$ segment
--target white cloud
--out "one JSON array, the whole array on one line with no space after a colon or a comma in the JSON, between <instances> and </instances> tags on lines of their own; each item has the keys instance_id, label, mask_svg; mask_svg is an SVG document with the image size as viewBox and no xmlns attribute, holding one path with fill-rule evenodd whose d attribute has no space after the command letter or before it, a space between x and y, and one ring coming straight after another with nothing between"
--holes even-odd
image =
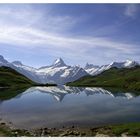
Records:
<instances>
[{"instance_id":1,"label":"white cloud","mask_svg":"<svg viewBox=\"0 0 140 140\"><path fill-rule=\"evenodd\" d=\"M42 29L53 32L62 32L70 28L79 22L79 19L81 18L73 20L73 18L67 15L68 16L64 16L58 15L53 14L53 9L46 5L47 8L43 9L37 8L34 4L34 6L23 4L22 5L5 5L7 6L0 5L0 19L1 17L0 24L3 25L12 26L31 27Z\"/></svg>"},{"instance_id":2,"label":"white cloud","mask_svg":"<svg viewBox=\"0 0 140 140\"><path fill-rule=\"evenodd\" d=\"M125 9L124 14L125 15L129 17L135 17L136 14L138 9L137 10L137 5L135 4L128 4Z\"/></svg>"},{"instance_id":3,"label":"white cloud","mask_svg":"<svg viewBox=\"0 0 140 140\"><path fill-rule=\"evenodd\" d=\"M37 50L38 49L43 49L44 51L52 53L52 55L67 55L67 57L85 57L88 59L92 59L93 56L88 52L95 50L100 50L100 53L102 53L102 49L107 51L105 52L116 51L121 54L123 53L126 54L134 54L139 51L137 45L131 44L128 42L123 43L125 42L114 41L110 39L107 38L88 36L83 35L79 36L66 36L66 34L62 31L68 30L73 26L78 23L80 19L76 19L72 17L68 16L58 16L51 15L51 11L47 10L48 11L42 12L38 11L38 9L34 9L30 6L26 6L22 9L17 9L15 8L13 9L5 7L0 9L0 18L1 16L0 25L0 43L6 43L12 45L12 47L23 48L29 49L32 48ZM128 8L129 9L126 13L128 16L133 10L129 8Z\"/></svg>"},{"instance_id":4,"label":"white cloud","mask_svg":"<svg viewBox=\"0 0 140 140\"><path fill-rule=\"evenodd\" d=\"M15 26L17 27L11 26L5 26L0 25L0 42L5 43L16 45L20 45L23 47L29 46L34 47L42 46L46 47L53 46L54 51L56 49L54 48L65 49L70 49L68 50L78 49L82 47L83 47L83 50L87 50L93 48L98 48L102 49L102 48L119 50L121 51L125 51L125 53L133 53L133 50L134 52L136 47L139 48L135 45L132 45L128 43L116 42L105 38L97 37L90 37L86 36L78 37L65 37L61 34L58 35L54 34L44 31L36 29L29 27L21 27Z\"/></svg>"}]
</instances>

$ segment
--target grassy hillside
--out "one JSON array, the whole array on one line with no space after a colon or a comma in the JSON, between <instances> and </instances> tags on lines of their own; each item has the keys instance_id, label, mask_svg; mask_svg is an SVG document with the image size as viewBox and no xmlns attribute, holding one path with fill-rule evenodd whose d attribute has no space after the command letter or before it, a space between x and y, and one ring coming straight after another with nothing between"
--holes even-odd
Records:
<instances>
[{"instance_id":1,"label":"grassy hillside","mask_svg":"<svg viewBox=\"0 0 140 140\"><path fill-rule=\"evenodd\" d=\"M12 69L8 67L0 67L0 87L10 87L14 88L26 86L30 85L34 85L35 83L23 75Z\"/></svg>"},{"instance_id":2,"label":"grassy hillside","mask_svg":"<svg viewBox=\"0 0 140 140\"><path fill-rule=\"evenodd\" d=\"M108 70L107 70L100 74L96 76L87 76L80 78L80 79L70 83L68 83L65 85L72 86L92 86L109 87L114 87L123 88L131 90L136 90L140 91L140 66L137 66L133 68L124 68L122 69L112 68Z\"/></svg>"},{"instance_id":3,"label":"grassy hillside","mask_svg":"<svg viewBox=\"0 0 140 140\"><path fill-rule=\"evenodd\" d=\"M32 86L56 86L56 84L51 84L45 83L47 84L41 84L35 83L23 75L12 69L8 67L0 67L0 100L7 100L12 98L23 92L27 89Z\"/></svg>"}]
</instances>

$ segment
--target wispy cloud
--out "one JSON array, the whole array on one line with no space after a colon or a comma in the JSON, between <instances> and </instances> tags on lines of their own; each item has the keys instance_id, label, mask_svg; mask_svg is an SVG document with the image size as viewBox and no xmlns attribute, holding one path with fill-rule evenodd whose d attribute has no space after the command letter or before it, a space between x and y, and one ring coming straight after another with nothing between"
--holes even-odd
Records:
<instances>
[{"instance_id":1,"label":"wispy cloud","mask_svg":"<svg viewBox=\"0 0 140 140\"><path fill-rule=\"evenodd\" d=\"M82 19L64 15L63 16L59 15L53 15L51 10L48 8L47 10L41 11L37 9L30 6L25 6L23 9L15 7L16 8L7 7L7 6L0 9L0 18L1 16L0 25L0 43L9 44L16 48L37 49L35 50L42 49L48 53L49 51L53 55L59 56L63 56L71 58L81 57L92 60L93 56L96 52L101 53L105 53L101 50L105 50L107 56L109 56L108 53L118 52L115 54L119 54L130 55L135 54L139 51L139 47L137 44L133 44L129 42L116 41L110 38L106 38L94 36L80 35L81 36L73 35L67 35L66 31L70 30L74 26L80 23ZM126 16L132 16L136 11L135 6L131 5L128 5L125 12ZM89 53L93 51L93 54Z\"/></svg>"},{"instance_id":2,"label":"wispy cloud","mask_svg":"<svg viewBox=\"0 0 140 140\"><path fill-rule=\"evenodd\" d=\"M54 47L65 48L69 48L77 46L87 46L84 48L106 48L113 49L117 50L124 51L127 53L129 53L133 52L136 45L128 43L118 42L110 40L110 39L98 37L83 36L77 37L66 37L61 34L55 34L48 32L36 29L29 27L22 27L18 26L14 27L15 26L10 26L0 25L0 42L5 43L7 43L15 45L18 44L23 46L21 47L25 47L31 45L32 47L36 47L42 45L47 47L49 45L53 45Z\"/></svg>"},{"instance_id":3,"label":"wispy cloud","mask_svg":"<svg viewBox=\"0 0 140 140\"><path fill-rule=\"evenodd\" d=\"M36 29L29 27L17 27L9 26L11 27L4 26L0 26L0 41L1 43L5 43L15 45L15 47L30 48L35 48L37 49L41 48L46 50L50 50L54 53L63 52L67 52L71 55L73 56L75 55L73 52L77 52L76 54L78 56L82 56L87 55L86 52L93 49L98 49L102 50L102 49L118 51L122 52L126 54L135 54L138 50L138 46L133 44L120 42L117 42L106 38L96 37L83 36L77 37L66 37L61 34L57 35L58 34L53 34L48 32Z\"/></svg>"},{"instance_id":4,"label":"wispy cloud","mask_svg":"<svg viewBox=\"0 0 140 140\"><path fill-rule=\"evenodd\" d=\"M132 18L135 17L136 13L137 14L138 9L136 4L128 4L125 9L124 14L125 16L132 17Z\"/></svg>"},{"instance_id":5,"label":"wispy cloud","mask_svg":"<svg viewBox=\"0 0 140 140\"><path fill-rule=\"evenodd\" d=\"M0 5L0 18L1 16L0 24L2 25L13 26L28 27L32 27L49 31L54 32L62 32L65 30L67 30L79 22L79 20L78 18L74 20L73 19L71 16L66 15L60 16L62 15L57 15L53 14L53 9L46 5L47 8L43 9L38 8L36 5L30 6L32 5L22 4L22 6L20 5L4 5L6 6Z\"/></svg>"}]
</instances>

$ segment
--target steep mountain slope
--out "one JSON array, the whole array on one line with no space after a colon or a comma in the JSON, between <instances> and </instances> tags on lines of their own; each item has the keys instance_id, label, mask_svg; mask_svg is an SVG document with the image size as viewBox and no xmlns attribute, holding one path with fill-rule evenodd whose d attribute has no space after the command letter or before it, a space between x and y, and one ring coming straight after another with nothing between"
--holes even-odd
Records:
<instances>
[{"instance_id":1,"label":"steep mountain slope","mask_svg":"<svg viewBox=\"0 0 140 140\"><path fill-rule=\"evenodd\" d=\"M113 62L108 65L97 66L90 64L87 63L84 69L85 71L91 75L97 75L103 72L104 71L114 67L119 68L129 68L139 65L137 62L129 60L127 60L123 62Z\"/></svg>"},{"instance_id":2,"label":"steep mountain slope","mask_svg":"<svg viewBox=\"0 0 140 140\"><path fill-rule=\"evenodd\" d=\"M129 89L134 90L139 90L140 92L140 66L134 66L136 67L129 68L125 68L119 69L115 67L105 71L100 74L96 76L87 76L80 78L80 79L73 82L67 84L67 85L72 86L93 86L110 87L116 87Z\"/></svg>"},{"instance_id":3,"label":"steep mountain slope","mask_svg":"<svg viewBox=\"0 0 140 140\"><path fill-rule=\"evenodd\" d=\"M4 59L3 56L0 56L0 66L6 66L11 68L24 75L33 81L37 82L38 83L44 83L42 84L48 83L65 84L65 83L73 81L78 79L83 76L88 75L88 74L84 69L77 66L67 66L61 58L57 59L51 66L45 66L38 69L24 65L19 61L15 61L11 63Z\"/></svg>"},{"instance_id":4,"label":"steep mountain slope","mask_svg":"<svg viewBox=\"0 0 140 140\"><path fill-rule=\"evenodd\" d=\"M73 81L78 79L83 76L88 75L87 71L86 73L84 69L77 66L67 66L61 58L57 59L53 64L53 65L45 67L43 67L37 70L37 73L43 73L44 75L44 83L46 79L47 80L50 82L56 83L59 84L64 84L68 82L69 81Z\"/></svg>"},{"instance_id":5,"label":"steep mountain slope","mask_svg":"<svg viewBox=\"0 0 140 140\"><path fill-rule=\"evenodd\" d=\"M35 84L34 82L28 79L28 78L14 70L8 67L4 66L0 67L0 87L13 87L11 88L16 87L21 87Z\"/></svg>"},{"instance_id":6,"label":"steep mountain slope","mask_svg":"<svg viewBox=\"0 0 140 140\"><path fill-rule=\"evenodd\" d=\"M23 64L19 61L15 61L11 63L10 63L9 67L13 68L14 69L20 73L24 75L33 81L38 83L42 83L41 80L42 76L40 73L40 76L37 72L36 73L37 69L29 66L27 66Z\"/></svg>"},{"instance_id":7,"label":"steep mountain slope","mask_svg":"<svg viewBox=\"0 0 140 140\"><path fill-rule=\"evenodd\" d=\"M9 67L15 70L21 74L25 76L31 80L35 82L40 83L39 79L38 81L39 78L36 74L36 69L22 64L20 61L15 61L11 63L4 59L4 57L0 55L0 67L3 66Z\"/></svg>"}]
</instances>

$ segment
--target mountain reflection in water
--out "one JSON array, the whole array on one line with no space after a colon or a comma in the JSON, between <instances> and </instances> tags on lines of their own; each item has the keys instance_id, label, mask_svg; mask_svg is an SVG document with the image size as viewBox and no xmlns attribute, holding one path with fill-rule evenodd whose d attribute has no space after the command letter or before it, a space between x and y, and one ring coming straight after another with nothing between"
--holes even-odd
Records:
<instances>
[{"instance_id":1,"label":"mountain reflection in water","mask_svg":"<svg viewBox=\"0 0 140 140\"><path fill-rule=\"evenodd\" d=\"M93 126L109 124L118 123L133 122L140 121L140 108L139 110L140 102L140 97L138 93L130 92L123 91L118 89L108 89L93 87L86 87L84 88L63 86L55 87L41 87L32 87L25 90L21 90L15 91L12 89L7 89L0 91L0 118L6 121L11 122L17 127L22 128L27 128L53 127L58 127L76 125L83 127L88 126Z\"/></svg>"},{"instance_id":2,"label":"mountain reflection in water","mask_svg":"<svg viewBox=\"0 0 140 140\"><path fill-rule=\"evenodd\" d=\"M137 96L135 93L127 92L119 92L121 91L112 92L108 90L101 88L92 87L94 88L87 87L83 88L85 87L72 87L66 86L50 87L41 87L37 86L39 87L32 87L26 90L23 94L29 93L37 91L48 94L52 95L57 101L61 102L64 98L66 95L71 94L79 94L83 93L87 95L87 96L91 95L100 94L105 94L109 95L113 97L120 97L120 96L125 98L130 99Z\"/></svg>"}]
</instances>

